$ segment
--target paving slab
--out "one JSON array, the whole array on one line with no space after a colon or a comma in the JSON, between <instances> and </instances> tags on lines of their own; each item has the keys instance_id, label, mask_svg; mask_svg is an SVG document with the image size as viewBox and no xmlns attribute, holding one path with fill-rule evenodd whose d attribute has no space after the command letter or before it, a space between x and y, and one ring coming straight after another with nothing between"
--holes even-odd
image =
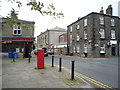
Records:
<instances>
[{"instance_id":1,"label":"paving slab","mask_svg":"<svg viewBox=\"0 0 120 90\"><path fill-rule=\"evenodd\" d=\"M72 82L69 80L68 80L70 77L70 72L65 70L66 69L62 68L62 72L58 72L58 66L56 66L52 68L50 65L46 64L45 63L45 68L43 69L35 69L37 65L36 64L36 57L31 58L31 63L29 63L28 64L27 59L20 58L20 59L24 59L21 61L20 62L19 57L16 61L17 62L12 62L12 60L7 58L7 56L4 56L2 60L2 88L93 88L82 80L79 80L79 82Z\"/></svg>"}]
</instances>

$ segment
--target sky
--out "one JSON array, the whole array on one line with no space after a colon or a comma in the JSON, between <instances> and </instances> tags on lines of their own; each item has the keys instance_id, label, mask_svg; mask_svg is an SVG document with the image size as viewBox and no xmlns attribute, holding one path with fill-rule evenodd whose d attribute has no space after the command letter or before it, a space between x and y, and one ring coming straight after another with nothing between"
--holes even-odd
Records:
<instances>
[{"instance_id":1,"label":"sky","mask_svg":"<svg viewBox=\"0 0 120 90\"><path fill-rule=\"evenodd\" d=\"M67 30L67 26L74 22L75 21L80 17L83 17L92 12L99 12L103 6L104 14L106 10L109 5L111 4L113 8L113 14L114 16L118 16L118 3L120 0L39 0L42 2L46 5L53 3L55 7L57 12L61 12L61 11L63 12L65 17L60 19L53 19L53 17L47 16L42 16L39 12L35 11L31 11L30 7L28 6L26 6L27 0L20 0L22 3L23 4L21 8L19 9L16 4L8 3L7 0L1 0L1 1L0 5L1 3L0 14L4 17L6 17L12 9L13 8L17 11L19 11L19 15L18 18L24 20L30 21L34 21L35 23L35 37L39 35L41 34L39 33L46 31L47 29L51 29L57 26L63 28Z\"/></svg>"}]
</instances>

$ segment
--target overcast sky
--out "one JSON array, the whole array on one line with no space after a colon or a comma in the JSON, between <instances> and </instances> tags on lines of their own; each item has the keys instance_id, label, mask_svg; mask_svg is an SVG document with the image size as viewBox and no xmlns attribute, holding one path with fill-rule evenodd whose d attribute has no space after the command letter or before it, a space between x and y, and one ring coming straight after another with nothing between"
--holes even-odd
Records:
<instances>
[{"instance_id":1,"label":"overcast sky","mask_svg":"<svg viewBox=\"0 0 120 90\"><path fill-rule=\"evenodd\" d=\"M26 6L26 1L28 0L24 1L26 0L19 0L23 2L22 8L18 9L17 5L13 4L7 2L7 0L1 0L1 9L0 14L4 17L6 17L13 7L14 8L16 9L14 10L19 10L19 19L30 21L34 21L35 23L35 37L39 35L42 32L47 31L45 30L53 28L57 26L62 28L67 29L67 26L78 19L78 17L83 17L88 14L92 12L99 12L102 6L104 10L104 14L106 9L110 4L111 4L113 8L113 14L114 16L118 16L118 1L120 1L120 0L39 0L42 1L47 5L53 3L56 8L57 11L60 12L62 11L63 12L65 17L62 19L56 19L56 20L51 17L47 16L43 16L38 13L40 12L35 11L31 11L30 7Z\"/></svg>"}]
</instances>

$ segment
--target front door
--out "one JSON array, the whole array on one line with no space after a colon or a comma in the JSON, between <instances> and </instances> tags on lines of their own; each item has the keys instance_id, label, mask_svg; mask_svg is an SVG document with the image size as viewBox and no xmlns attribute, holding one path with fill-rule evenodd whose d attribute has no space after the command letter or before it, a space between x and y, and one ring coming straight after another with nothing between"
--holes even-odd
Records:
<instances>
[{"instance_id":1,"label":"front door","mask_svg":"<svg viewBox=\"0 0 120 90\"><path fill-rule=\"evenodd\" d=\"M24 58L28 58L29 57L30 49L30 44L28 42L26 45L25 43L24 54Z\"/></svg>"},{"instance_id":2,"label":"front door","mask_svg":"<svg viewBox=\"0 0 120 90\"><path fill-rule=\"evenodd\" d=\"M111 52L112 50L111 54L112 52L112 55L116 55L116 48L114 47L113 46Z\"/></svg>"}]
</instances>

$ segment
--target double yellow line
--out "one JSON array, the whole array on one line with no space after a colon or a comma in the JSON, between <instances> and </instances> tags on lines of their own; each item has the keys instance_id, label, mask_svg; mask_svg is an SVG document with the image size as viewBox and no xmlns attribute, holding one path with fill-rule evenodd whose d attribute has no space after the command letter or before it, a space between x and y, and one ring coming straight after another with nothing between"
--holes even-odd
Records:
<instances>
[{"instance_id":1,"label":"double yellow line","mask_svg":"<svg viewBox=\"0 0 120 90\"><path fill-rule=\"evenodd\" d=\"M75 76L79 78L79 77L94 84L102 88L109 89L107 90L111 89L110 90L112 89L117 90L109 86L95 80L84 75L80 73L76 72L75 71ZM64 67L61 67L68 71L70 71L70 70Z\"/></svg>"}]
</instances>

